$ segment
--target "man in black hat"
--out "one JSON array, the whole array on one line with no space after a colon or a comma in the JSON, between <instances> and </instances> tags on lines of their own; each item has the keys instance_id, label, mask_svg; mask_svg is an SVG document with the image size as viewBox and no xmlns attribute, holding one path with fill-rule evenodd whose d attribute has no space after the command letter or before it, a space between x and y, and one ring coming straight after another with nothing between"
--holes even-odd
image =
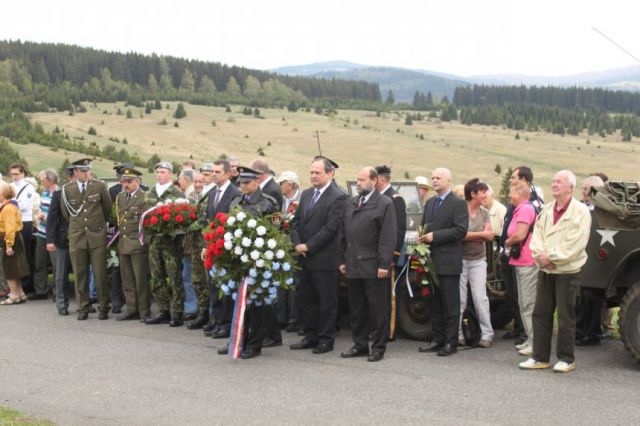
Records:
<instances>
[{"instance_id":1,"label":"man in black hat","mask_svg":"<svg viewBox=\"0 0 640 426\"><path fill-rule=\"evenodd\" d=\"M261 172L245 167L238 167L239 174L238 181L243 195L233 200L230 206L230 211L237 207L250 213L255 216L264 216L272 214L280 210L275 199L261 192L258 180ZM261 351L266 334L266 321L267 311L272 310L271 315L274 315L272 306L266 305L258 306L250 305L247 310L247 318L246 327L247 333L245 341L245 348L241 355L241 359L249 359L261 355ZM217 351L220 355L228 354L228 347ZM280 336L280 346L282 341Z\"/></svg>"},{"instance_id":2,"label":"man in black hat","mask_svg":"<svg viewBox=\"0 0 640 426\"><path fill-rule=\"evenodd\" d=\"M336 333L336 320L338 308L338 256L339 228L347 197L332 183L334 168L331 161L323 157L317 157L311 162L309 174L312 187L303 191L298 208L291 223L291 239L298 254L298 263L301 269L298 275L298 291L304 335L304 340L289 347L293 350L312 349L313 354L323 354L333 350Z\"/></svg>"},{"instance_id":3,"label":"man in black hat","mask_svg":"<svg viewBox=\"0 0 640 426\"><path fill-rule=\"evenodd\" d=\"M118 321L150 318L151 313L150 306L151 293L148 281L149 266L148 247L140 241L139 224L142 215L145 210L145 195L140 186L142 173L132 168L125 167L120 170L123 191L118 194L115 202L116 206L117 226L119 234L118 245L120 264L121 281L124 285L124 290L126 298L126 312L117 318Z\"/></svg>"},{"instance_id":4,"label":"man in black hat","mask_svg":"<svg viewBox=\"0 0 640 426\"><path fill-rule=\"evenodd\" d=\"M145 324L168 324L172 327L177 327L183 325L185 291L183 285L182 271L183 267L183 257L182 250L184 234L157 234L152 236L149 246L149 255L151 275L150 287L158 307L158 313L153 317L145 320ZM159 203L185 197L183 193L172 182L173 168L170 162L162 161L155 165L156 184L148 191L145 208L151 208Z\"/></svg>"},{"instance_id":5,"label":"man in black hat","mask_svg":"<svg viewBox=\"0 0 640 426\"><path fill-rule=\"evenodd\" d=\"M82 159L72 163L74 167L75 181L67 184L62 188L63 215L69 222L68 234L69 238L69 254L75 275L76 289L76 301L78 305L78 320L86 320L91 307L89 296L88 281L89 266L91 266L95 277L99 304L99 320L108 320L109 302L109 285L107 276L106 263L107 222L111 214L112 202L106 184L102 181L90 179L91 159Z\"/></svg>"}]
</instances>

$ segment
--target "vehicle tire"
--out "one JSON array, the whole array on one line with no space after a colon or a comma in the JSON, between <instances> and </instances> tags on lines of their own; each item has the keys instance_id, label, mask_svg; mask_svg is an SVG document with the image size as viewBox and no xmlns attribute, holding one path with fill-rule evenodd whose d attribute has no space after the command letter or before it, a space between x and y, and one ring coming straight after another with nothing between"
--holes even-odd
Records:
<instances>
[{"instance_id":1,"label":"vehicle tire","mask_svg":"<svg viewBox=\"0 0 640 426\"><path fill-rule=\"evenodd\" d=\"M409 338L424 341L430 339L432 335L432 331L430 315L428 304L428 298L424 296L420 296L417 288L413 287L414 297L410 297L404 279L403 279L398 282L396 289L397 318L399 326Z\"/></svg>"},{"instance_id":2,"label":"vehicle tire","mask_svg":"<svg viewBox=\"0 0 640 426\"><path fill-rule=\"evenodd\" d=\"M619 327L621 338L625 348L636 361L640 362L640 283L638 283L628 289L624 297L620 306L619 317Z\"/></svg>"},{"instance_id":3,"label":"vehicle tire","mask_svg":"<svg viewBox=\"0 0 640 426\"><path fill-rule=\"evenodd\" d=\"M491 323L494 330L502 329L506 326L513 320L513 316L509 309L508 305L504 299L498 299L494 300L490 300L490 305Z\"/></svg>"}]
</instances>

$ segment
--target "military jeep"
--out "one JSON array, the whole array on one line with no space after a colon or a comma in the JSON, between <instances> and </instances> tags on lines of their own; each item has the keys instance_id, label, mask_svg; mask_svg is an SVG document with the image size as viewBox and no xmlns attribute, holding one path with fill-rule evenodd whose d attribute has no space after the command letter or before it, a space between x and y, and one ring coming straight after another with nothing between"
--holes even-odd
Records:
<instances>
[{"instance_id":1,"label":"military jeep","mask_svg":"<svg viewBox=\"0 0 640 426\"><path fill-rule=\"evenodd\" d=\"M586 249L589 257L582 271L582 287L589 290L593 295L605 301L609 307L619 306L619 331L626 350L640 363L640 189L638 183L608 182L605 187L591 190L595 207L592 217L592 224L590 238Z\"/></svg>"},{"instance_id":2,"label":"military jeep","mask_svg":"<svg viewBox=\"0 0 640 426\"><path fill-rule=\"evenodd\" d=\"M414 272L409 271L407 280L406 272L399 276L404 267L407 259L403 252L396 267L395 276L398 280L395 288L396 296L396 329L409 338L423 341L431 336L432 331L427 297L420 294L420 289ZM499 273L498 260L497 239L492 243L487 243L487 292L490 302L492 326L496 329L500 329L509 323L512 319L504 302L505 294L504 282ZM416 240L417 230L421 223L423 214L423 205L420 201L418 188L415 182L391 182L391 186L402 195L406 203L407 225L404 248L408 242ZM347 181L347 191L351 197L357 193L356 181ZM341 297L341 311L344 312L347 308L347 297ZM345 289L345 284L341 283L343 294ZM409 285L412 290L413 298L409 292Z\"/></svg>"}]
</instances>

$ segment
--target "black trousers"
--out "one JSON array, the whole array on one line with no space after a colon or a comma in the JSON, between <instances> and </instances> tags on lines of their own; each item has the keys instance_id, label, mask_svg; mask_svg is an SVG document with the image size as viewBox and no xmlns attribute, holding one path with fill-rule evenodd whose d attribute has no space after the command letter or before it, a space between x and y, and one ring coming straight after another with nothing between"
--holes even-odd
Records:
<instances>
[{"instance_id":1,"label":"black trousers","mask_svg":"<svg viewBox=\"0 0 640 426\"><path fill-rule=\"evenodd\" d=\"M509 311L514 319L514 326L513 331L522 334L524 333L518 300L518 294L517 281L514 267L508 264L509 258L501 254L500 259L500 266L505 285L506 295L506 303Z\"/></svg>"},{"instance_id":2,"label":"black trousers","mask_svg":"<svg viewBox=\"0 0 640 426\"><path fill-rule=\"evenodd\" d=\"M33 244L33 222L23 222L23 228L21 231L27 262L30 274L22 278L22 286L25 293L31 293L35 291L33 279L34 280L33 274L35 269L35 247Z\"/></svg>"},{"instance_id":3,"label":"black trousers","mask_svg":"<svg viewBox=\"0 0 640 426\"><path fill-rule=\"evenodd\" d=\"M371 346L371 352L385 352L389 334L389 302L388 279L373 279L349 278L348 283L348 294L353 340L357 349L369 351L368 341L369 333L373 332L374 340ZM306 313L302 319L306 322Z\"/></svg>"},{"instance_id":4,"label":"black trousers","mask_svg":"<svg viewBox=\"0 0 640 426\"><path fill-rule=\"evenodd\" d=\"M429 304L433 334L433 341L439 344L446 344L457 345L458 339L458 331L460 319L460 289L459 287L460 275L438 275L439 286L435 286L435 290L429 299Z\"/></svg>"},{"instance_id":5,"label":"black trousers","mask_svg":"<svg viewBox=\"0 0 640 426\"><path fill-rule=\"evenodd\" d=\"M302 324L305 337L308 341L324 344L333 345L336 337L336 324L338 297L338 270L326 271L303 269L298 274L298 290L300 298L300 304L302 311Z\"/></svg>"},{"instance_id":6,"label":"black trousers","mask_svg":"<svg viewBox=\"0 0 640 426\"><path fill-rule=\"evenodd\" d=\"M120 267L115 267L109 268L110 280L111 285L110 292L110 300L113 307L122 307L125 303L125 299L122 282Z\"/></svg>"},{"instance_id":7,"label":"black trousers","mask_svg":"<svg viewBox=\"0 0 640 426\"><path fill-rule=\"evenodd\" d=\"M576 305L576 338L602 339L602 322L604 310L605 309L604 302L592 294L583 294L577 298Z\"/></svg>"},{"instance_id":8,"label":"black trousers","mask_svg":"<svg viewBox=\"0 0 640 426\"><path fill-rule=\"evenodd\" d=\"M574 362L575 332L576 328L575 319L575 310L576 296L578 291L580 278L579 274L549 274L540 271L538 277L536 300L532 318L534 334L533 358L542 362L549 362L553 332L554 313L557 307L558 329L556 351L558 360L570 363Z\"/></svg>"},{"instance_id":9,"label":"black trousers","mask_svg":"<svg viewBox=\"0 0 640 426\"><path fill-rule=\"evenodd\" d=\"M222 300L218 296L217 289L212 283L213 291L209 294L211 295L210 299L212 307L212 315L215 320L217 327L228 330L230 327L233 316L234 300L229 296L223 296Z\"/></svg>"},{"instance_id":10,"label":"black trousers","mask_svg":"<svg viewBox=\"0 0 640 426\"><path fill-rule=\"evenodd\" d=\"M281 329L277 319L276 310L276 305L268 305L264 307L264 317L265 337L278 342L282 342L282 338Z\"/></svg>"},{"instance_id":11,"label":"black trousers","mask_svg":"<svg viewBox=\"0 0 640 426\"><path fill-rule=\"evenodd\" d=\"M250 305L245 313L245 349L261 350L263 341L266 335L266 328L265 317L268 306L260 306Z\"/></svg>"}]
</instances>

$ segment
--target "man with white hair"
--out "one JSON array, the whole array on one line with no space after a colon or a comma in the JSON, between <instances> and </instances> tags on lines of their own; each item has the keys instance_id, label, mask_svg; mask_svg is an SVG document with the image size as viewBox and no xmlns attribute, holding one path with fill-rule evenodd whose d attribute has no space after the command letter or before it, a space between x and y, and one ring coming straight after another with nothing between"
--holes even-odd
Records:
<instances>
[{"instance_id":1,"label":"man with white hair","mask_svg":"<svg viewBox=\"0 0 640 426\"><path fill-rule=\"evenodd\" d=\"M553 368L553 372L568 372L575 369L574 356L575 334L575 302L580 283L580 272L587 259L586 248L590 232L591 216L588 207L573 197L576 184L576 176L568 170L561 170L553 176L551 189L554 201L546 204L538 217L530 244L530 250L540 269L538 279L536 300L533 315L534 340L533 345L533 356L518 365L522 369L548 369L553 334L554 312L557 306L558 328L556 350L558 361Z\"/></svg>"},{"instance_id":2,"label":"man with white hair","mask_svg":"<svg viewBox=\"0 0 640 426\"><path fill-rule=\"evenodd\" d=\"M51 169L47 169L40 172L40 179L43 189L40 195L40 204L38 216L39 220L36 229L36 253L34 275L34 293L29 295L29 300L42 299L47 297L52 287L48 283L48 268L50 263L52 267L53 276L55 277L56 271L56 252L47 252L46 231L47 219L53 193L58 190L58 176L55 170Z\"/></svg>"},{"instance_id":3,"label":"man with white hair","mask_svg":"<svg viewBox=\"0 0 640 426\"><path fill-rule=\"evenodd\" d=\"M495 199L495 195L493 190L491 186L488 186L489 189L486 192L486 198L484 203L484 207L488 209L492 227L495 236L500 236L502 233L502 228L503 230L505 216L507 212L507 207L499 201Z\"/></svg>"}]
</instances>

